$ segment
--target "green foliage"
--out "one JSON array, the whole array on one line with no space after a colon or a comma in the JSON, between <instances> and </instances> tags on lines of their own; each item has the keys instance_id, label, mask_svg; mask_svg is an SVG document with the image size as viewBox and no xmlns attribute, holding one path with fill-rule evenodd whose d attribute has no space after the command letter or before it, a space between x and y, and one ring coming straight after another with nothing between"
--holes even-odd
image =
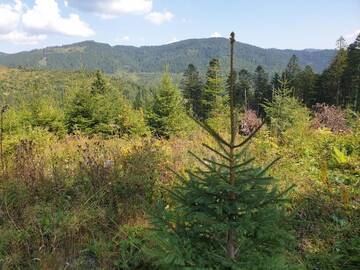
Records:
<instances>
[{"instance_id":1,"label":"green foliage","mask_svg":"<svg viewBox=\"0 0 360 270\"><path fill-rule=\"evenodd\" d=\"M247 71L247 70L243 69L239 72L238 77L238 79L236 87L235 98L235 104L239 107L244 106L245 108L249 108L249 104L254 104L254 88L251 74Z\"/></svg>"},{"instance_id":2,"label":"green foliage","mask_svg":"<svg viewBox=\"0 0 360 270\"><path fill-rule=\"evenodd\" d=\"M106 82L102 75L100 71L98 69L95 74L95 78L92 84L91 89L91 93L92 95L101 94L105 94L107 91L107 87Z\"/></svg>"},{"instance_id":3,"label":"green foliage","mask_svg":"<svg viewBox=\"0 0 360 270\"><path fill-rule=\"evenodd\" d=\"M192 126L183 111L181 99L164 97L180 97L176 88L167 78L165 95L158 104L157 112L179 112L165 114L162 129L170 133L170 140L157 140L136 136L149 134L142 111L151 112L154 92L150 86L153 73L143 73L147 87L142 87L121 77L81 70L73 72L0 68L0 102L9 105L9 110L5 112L3 129L4 171L0 171L0 269L169 269L179 268L236 269L357 269L359 264L360 240L359 230L360 188L360 128L357 93L358 41L338 53L347 56L345 69L338 69L332 65L320 78L308 67L296 74L298 90L293 91L281 83L281 75L273 77L274 100L266 102L265 109L270 122L260 130L243 151L238 152L236 162L250 161L246 164L238 164L235 185L231 185L226 181L229 177L227 146L218 140L229 137L230 124L228 118L231 104L221 89L209 119L202 125L212 136ZM330 103L336 103L337 82L334 78L340 78L340 105L346 106L347 127L342 132L310 126L310 113L299 100L311 107L319 98L321 84L329 91ZM95 67L89 64L94 60L108 72L113 72L119 66L114 55L97 53L107 46L87 52L89 43L84 43L84 48L66 48L53 48L57 55L50 53L45 67L56 68L58 64L76 67L79 49L83 54L83 67ZM222 40L217 39L192 49L172 44L179 50L186 49L186 56L174 62L174 68L183 71L188 55L203 73L210 57L217 57L220 52L228 53L228 49L221 46ZM239 110L245 103L245 91L248 98L249 107L255 108L253 75L243 70L238 75L235 98ZM275 50L269 50L271 63L265 63L266 71L281 70L294 52L286 52L286 57ZM298 187L287 194L285 206L270 203L258 208L259 195L265 200L280 194L275 190L286 190L294 182ZM305 51L296 53L301 67L308 61L326 65L322 56L314 60L305 60L323 53L332 55L333 51L314 54ZM227 246L229 229L235 229L237 253L234 260L229 259ZM155 61L156 47L150 56L144 56L145 67L156 71L158 61L169 61L171 54ZM255 69L254 58L248 59L252 55L238 47L235 51L242 54L239 66ZM152 220L160 226L149 231L149 219L145 213L150 210L155 215ZM266 166L263 171L261 165L279 156L284 157L274 166ZM179 111L160 106L169 100L179 105ZM185 153L190 148L200 162L198 166ZM43 54L28 58L28 65L42 59ZM133 66L130 60L127 68L136 70L142 63L138 60ZM169 166L180 173L178 182L168 169ZM130 47L126 54L128 60L133 58ZM283 219L290 213L294 215L294 219ZM222 66L229 60L219 57ZM330 121L337 123L336 117L329 115ZM228 195L235 193L236 204ZM199 141L212 148L200 147ZM236 207L247 207L242 213ZM261 171L265 174L260 177L256 175ZM177 74L174 81L178 82L180 78ZM185 136L175 137L185 131ZM340 63L339 56L333 62ZM108 56L113 62L105 62ZM97 56L86 60L92 54Z\"/></svg>"},{"instance_id":4,"label":"green foliage","mask_svg":"<svg viewBox=\"0 0 360 270\"><path fill-rule=\"evenodd\" d=\"M149 261L141 251L146 239L143 226L144 210L153 200L162 175L166 155L160 143L136 143L126 145L124 141L118 141L107 144L102 141L86 141L70 139L59 144L56 142L48 143L46 149L41 149L37 144L26 142L19 145L6 176L0 179L0 269L48 269L69 267L71 269L133 269L137 267L144 269L151 269ZM127 225L139 222L139 227Z\"/></svg>"},{"instance_id":5,"label":"green foliage","mask_svg":"<svg viewBox=\"0 0 360 270\"><path fill-rule=\"evenodd\" d=\"M65 122L69 132L73 133L76 131L80 131L86 134L100 134L108 136L141 135L146 135L148 131L141 111L133 110L118 91L107 86L106 85L104 80L98 72L97 75L92 85L91 91L84 89L80 89L73 98L67 109ZM116 107L112 105L116 103Z\"/></svg>"},{"instance_id":6,"label":"green foliage","mask_svg":"<svg viewBox=\"0 0 360 270\"><path fill-rule=\"evenodd\" d=\"M180 134L184 129L185 122L186 116L183 106L183 102L178 89L172 82L169 73L165 72L163 76L162 82L159 90L155 98L151 109L148 113L147 118L148 123L151 128L154 135L160 137L168 138L176 134Z\"/></svg>"},{"instance_id":7,"label":"green foliage","mask_svg":"<svg viewBox=\"0 0 360 270\"><path fill-rule=\"evenodd\" d=\"M268 119L269 119L271 128L275 135L282 136L288 130L292 129L298 132L309 126L310 114L307 108L304 107L295 97L291 96L291 92L285 82L283 82L282 88L274 90L272 101L264 104L264 109Z\"/></svg>"},{"instance_id":8,"label":"green foliage","mask_svg":"<svg viewBox=\"0 0 360 270\"><path fill-rule=\"evenodd\" d=\"M36 68L43 68L55 70L78 70L84 68L91 70L101 70L107 73L116 74L119 72L136 73L140 76L150 73L161 73L164 66L171 63L169 71L175 73L182 73L191 62L199 68L201 72L206 72L206 68L210 59L219 57L222 65L227 67L228 61L228 47L227 40L222 38L210 38L208 39L190 39L167 45L146 47L118 46L111 47L111 45L99 43L92 41L88 41L57 47L45 48L47 56L44 63L44 49L14 54L8 54L0 55L0 65L13 67ZM261 65L268 70L269 73L280 72L285 68L288 61L293 54L297 55L302 65L311 65L318 73L326 68L335 54L335 50L318 50L314 51L308 50L292 50L264 49L243 43L238 43L235 49L236 57L235 61L237 70L243 69L254 70L257 65ZM155 75L150 74L150 78Z\"/></svg>"},{"instance_id":9,"label":"green foliage","mask_svg":"<svg viewBox=\"0 0 360 270\"><path fill-rule=\"evenodd\" d=\"M234 88L235 84L235 79L232 65L229 80L230 124L230 140L225 139L208 125L199 121L198 123L218 144L218 150L204 143L204 147L211 151L212 155L206 158L200 158L192 152L189 153L201 164L195 170L187 171L187 178L176 173L180 182L169 191L170 201L160 200L156 209L151 214L153 229L153 243L148 253L162 269L176 268L197 269L265 269L296 269L291 267L284 253L291 237L281 224L284 214L280 205L284 199L284 195L288 190L279 191L275 182L274 178L268 176L267 171L276 162L274 161L264 168L254 165L254 158L248 154L248 143L255 135L260 127L255 130L250 136L240 143L236 142ZM234 34L232 33L231 42L233 52Z\"/></svg>"},{"instance_id":10,"label":"green foliage","mask_svg":"<svg viewBox=\"0 0 360 270\"><path fill-rule=\"evenodd\" d=\"M93 126L92 120L94 107L94 103L91 95L86 91L79 91L74 95L73 99L69 105L65 117L65 122L69 132L73 133L77 130L80 130L86 133L90 133Z\"/></svg>"},{"instance_id":11,"label":"green foliage","mask_svg":"<svg viewBox=\"0 0 360 270\"><path fill-rule=\"evenodd\" d=\"M261 114L263 114L263 110L262 105L264 102L269 101L272 99L272 93L271 88L268 82L268 75L265 71L262 66L258 66L255 71L255 76L254 83L255 89L254 94L256 111Z\"/></svg>"},{"instance_id":12,"label":"green foliage","mask_svg":"<svg viewBox=\"0 0 360 270\"><path fill-rule=\"evenodd\" d=\"M300 89L299 84L299 75L301 71L301 70L298 57L294 54L290 59L282 76L283 79L287 80L288 83L290 88L292 88L296 97L301 97L301 95L302 89Z\"/></svg>"},{"instance_id":13,"label":"green foliage","mask_svg":"<svg viewBox=\"0 0 360 270\"><path fill-rule=\"evenodd\" d=\"M203 117L202 118L206 120L212 117L216 107L217 107L217 102L219 101L218 97L224 92L224 82L221 74L220 63L218 59L212 59L209 64L208 69L206 75L206 84L205 82L201 104Z\"/></svg>"},{"instance_id":14,"label":"green foliage","mask_svg":"<svg viewBox=\"0 0 360 270\"><path fill-rule=\"evenodd\" d=\"M315 93L316 80L318 79L318 76L316 75L311 67L307 65L298 75L297 82L298 92L298 97L303 103L309 107L314 104L316 100Z\"/></svg>"},{"instance_id":15,"label":"green foliage","mask_svg":"<svg viewBox=\"0 0 360 270\"><path fill-rule=\"evenodd\" d=\"M352 108L356 111L360 111L360 53L360 35L358 35L356 39L348 48L348 61L347 66L343 74L343 79L345 86L345 92L348 97L347 103L350 103Z\"/></svg>"},{"instance_id":16,"label":"green foliage","mask_svg":"<svg viewBox=\"0 0 360 270\"><path fill-rule=\"evenodd\" d=\"M203 87L199 73L194 65L190 64L187 69L184 73L181 85L185 102L187 108L196 118L200 119L204 119L204 113L202 101L203 101Z\"/></svg>"},{"instance_id":17,"label":"green foliage","mask_svg":"<svg viewBox=\"0 0 360 270\"><path fill-rule=\"evenodd\" d=\"M186 180L171 190L172 201L168 205L164 203L159 205L159 211L153 215L154 235L156 243L149 252L164 269L171 267L187 267L191 269L207 268L218 269L262 269L266 264L268 269L291 269L283 255L282 250L292 239L285 230L279 228L279 222L282 218L281 212L274 204L279 198L274 185L269 191L269 185L273 179L266 176L264 169L252 167L250 157L238 156L236 185L232 186L222 179L228 178L228 170L225 165L217 166L215 160L204 159L205 169L189 174L190 179ZM236 240L237 246L237 254L235 262L228 258L225 251L227 231L234 227L238 236ZM232 200L230 194L235 194L236 199Z\"/></svg>"}]
</instances>

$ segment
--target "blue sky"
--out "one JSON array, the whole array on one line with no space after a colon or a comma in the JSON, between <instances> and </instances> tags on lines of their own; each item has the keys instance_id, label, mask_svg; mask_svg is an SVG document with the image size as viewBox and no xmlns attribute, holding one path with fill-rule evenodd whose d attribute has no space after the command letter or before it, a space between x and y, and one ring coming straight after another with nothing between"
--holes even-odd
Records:
<instances>
[{"instance_id":1,"label":"blue sky","mask_svg":"<svg viewBox=\"0 0 360 270\"><path fill-rule=\"evenodd\" d=\"M0 0L0 52L14 52L49 46L66 44L86 40L93 40L112 44L133 45L137 46L163 44L190 38L201 38L213 36L220 36L227 37L231 31L236 31L238 41L266 48L296 49L313 48L334 48L336 39L342 35L350 42L360 31L360 0L291 0L190 0Z\"/></svg>"}]
</instances>

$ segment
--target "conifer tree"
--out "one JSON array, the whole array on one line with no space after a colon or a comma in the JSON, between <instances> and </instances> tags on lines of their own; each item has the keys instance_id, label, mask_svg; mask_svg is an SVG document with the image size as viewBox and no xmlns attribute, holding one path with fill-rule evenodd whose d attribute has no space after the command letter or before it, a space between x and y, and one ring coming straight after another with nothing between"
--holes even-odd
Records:
<instances>
[{"instance_id":1,"label":"conifer tree","mask_svg":"<svg viewBox=\"0 0 360 270\"><path fill-rule=\"evenodd\" d=\"M271 88L268 82L268 75L265 71L262 66L259 65L256 69L255 72L255 76L254 80L255 90L254 97L255 95L255 108L257 112L261 115L265 114L264 113L262 106L263 103L268 100L271 99L272 94L271 93Z\"/></svg>"},{"instance_id":2,"label":"conifer tree","mask_svg":"<svg viewBox=\"0 0 360 270\"><path fill-rule=\"evenodd\" d=\"M360 33L354 42L350 44L347 51L348 53L347 55L348 63L343 75L344 88L346 88L346 99L348 104L350 104L353 109L360 112Z\"/></svg>"},{"instance_id":3,"label":"conifer tree","mask_svg":"<svg viewBox=\"0 0 360 270\"><path fill-rule=\"evenodd\" d=\"M283 81L285 79L288 83L290 88L294 91L294 95L299 98L301 97L301 90L299 86L299 77L298 77L301 71L298 58L296 55L292 55L292 56L289 61L283 74L282 77Z\"/></svg>"},{"instance_id":4,"label":"conifer tree","mask_svg":"<svg viewBox=\"0 0 360 270\"><path fill-rule=\"evenodd\" d=\"M69 133L72 133L78 130L82 131L86 133L91 133L92 129L93 129L95 124L93 119L94 109L94 102L91 95L86 91L77 91L66 111L65 116L65 123Z\"/></svg>"},{"instance_id":5,"label":"conifer tree","mask_svg":"<svg viewBox=\"0 0 360 270\"><path fill-rule=\"evenodd\" d=\"M199 121L196 122L206 130L217 143L218 147L202 144L214 156L201 158L191 152L190 153L199 163L200 167L193 171L188 171L187 177L176 173L179 179L179 184L169 191L170 202L160 201L157 210L152 212L153 235L154 245L147 252L154 257L159 265L165 269L285 269L281 256L288 234L280 227L279 220L282 215L278 203L283 200L283 196L287 191L279 192L273 178L267 175L268 169L273 165L275 161L263 168L254 165L254 159L248 153L248 143L256 134L261 126L243 141L239 141L237 129L237 119L234 96L235 81L234 76L230 76L229 85L230 116L230 140L224 138L207 124ZM230 39L231 43L231 63L230 74L234 74L233 51L235 40L233 32Z\"/></svg>"},{"instance_id":6,"label":"conifer tree","mask_svg":"<svg viewBox=\"0 0 360 270\"><path fill-rule=\"evenodd\" d=\"M317 78L317 76L314 72L311 66L307 65L308 66L305 66L304 70L299 73L298 78L299 78L298 82L298 86L301 91L299 91L300 95L300 100L309 107L315 103L315 86ZM273 89L280 89L281 85L278 85L278 87Z\"/></svg>"},{"instance_id":7,"label":"conifer tree","mask_svg":"<svg viewBox=\"0 0 360 270\"><path fill-rule=\"evenodd\" d=\"M105 94L107 88L105 79L104 78L102 74L98 69L95 74L95 79L93 82L91 87L91 91L92 95L101 94Z\"/></svg>"},{"instance_id":8,"label":"conifer tree","mask_svg":"<svg viewBox=\"0 0 360 270\"><path fill-rule=\"evenodd\" d=\"M348 52L344 49L340 49L333 60L330 65L323 73L320 79L319 84L318 99L320 102L324 102L329 104L333 104L339 106L344 104L345 93L343 93L344 89L342 85L342 80L344 71L345 71L348 64Z\"/></svg>"},{"instance_id":9,"label":"conifer tree","mask_svg":"<svg viewBox=\"0 0 360 270\"><path fill-rule=\"evenodd\" d=\"M205 120L211 117L213 112L217 105L218 98L221 94L223 90L223 86L224 82L221 73L220 63L218 59L212 59L209 64L206 76L206 82L204 88L202 100L202 113Z\"/></svg>"},{"instance_id":10,"label":"conifer tree","mask_svg":"<svg viewBox=\"0 0 360 270\"><path fill-rule=\"evenodd\" d=\"M274 75L272 81L271 79L271 83L272 89L279 89L281 85L281 76L276 72Z\"/></svg>"},{"instance_id":11,"label":"conifer tree","mask_svg":"<svg viewBox=\"0 0 360 270\"><path fill-rule=\"evenodd\" d=\"M298 62L299 62L298 58L296 55L292 55L286 67L284 74L286 78L289 82L291 84L296 80L296 76L298 75L301 70L301 69ZM290 85L292 86L294 85Z\"/></svg>"},{"instance_id":12,"label":"conifer tree","mask_svg":"<svg viewBox=\"0 0 360 270\"><path fill-rule=\"evenodd\" d=\"M181 85L187 109L190 110L194 117L199 119L204 120L205 117L203 111L202 104L203 92L203 87L199 73L196 68L193 64L190 64L184 73Z\"/></svg>"},{"instance_id":13,"label":"conifer tree","mask_svg":"<svg viewBox=\"0 0 360 270\"><path fill-rule=\"evenodd\" d=\"M251 105L252 97L252 87L253 89L252 83L252 79L251 74L245 69L241 69L238 76L238 81L236 86L236 90L234 95L235 97L235 103L237 107L242 106L246 109L248 109L249 105L250 103Z\"/></svg>"},{"instance_id":14,"label":"conifer tree","mask_svg":"<svg viewBox=\"0 0 360 270\"><path fill-rule=\"evenodd\" d=\"M173 135L179 132L183 129L183 126L186 115L183 108L183 104L181 96L179 91L175 85L173 84L169 73L165 72L163 76L160 88L156 95L151 109L148 113L148 118L147 116L148 123L154 135L160 137L168 138Z\"/></svg>"}]
</instances>

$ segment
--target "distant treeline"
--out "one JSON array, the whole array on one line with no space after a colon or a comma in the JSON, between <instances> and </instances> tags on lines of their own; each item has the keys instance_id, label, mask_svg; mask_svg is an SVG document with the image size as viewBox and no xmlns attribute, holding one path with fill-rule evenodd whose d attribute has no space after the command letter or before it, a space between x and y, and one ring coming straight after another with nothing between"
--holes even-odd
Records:
<instances>
[{"instance_id":1,"label":"distant treeline","mask_svg":"<svg viewBox=\"0 0 360 270\"><path fill-rule=\"evenodd\" d=\"M311 107L317 103L324 103L349 108L356 111L360 111L360 36L358 36L355 42L346 48L343 37L338 40L338 50L329 67L320 74L315 73L311 66L307 65L303 70L300 66L298 57L293 54L283 73L275 73L271 79L262 65L257 66L254 72L250 72L246 69L242 69L234 74L236 81L236 104L239 108L252 109L263 115L263 105L272 100L274 90L281 88L283 83L287 88L291 89L292 95L309 107ZM209 64L208 70L204 82L195 66L191 63L184 73L181 87L185 97L188 108L192 110L193 114L200 119L207 119L211 116L211 112L216 106L217 97L224 96L224 86L229 79L222 77L223 72L221 71L219 59L213 59Z\"/></svg>"}]
</instances>

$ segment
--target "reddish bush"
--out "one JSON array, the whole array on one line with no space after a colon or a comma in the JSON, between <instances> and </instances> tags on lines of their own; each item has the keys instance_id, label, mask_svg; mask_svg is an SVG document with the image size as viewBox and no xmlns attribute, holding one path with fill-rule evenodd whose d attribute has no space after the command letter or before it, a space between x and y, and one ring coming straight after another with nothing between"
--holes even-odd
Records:
<instances>
[{"instance_id":1,"label":"reddish bush","mask_svg":"<svg viewBox=\"0 0 360 270\"><path fill-rule=\"evenodd\" d=\"M324 103L320 104L321 103L317 103L317 104L313 106L314 114L314 119L312 123L312 127L315 128L327 128L336 133L343 132L347 131L348 129L347 123L344 111L340 108L336 107L333 105L331 106Z\"/></svg>"},{"instance_id":2,"label":"reddish bush","mask_svg":"<svg viewBox=\"0 0 360 270\"><path fill-rule=\"evenodd\" d=\"M246 136L251 134L255 129L261 125L261 121L257 116L255 111L251 110L246 110L244 114L242 120L241 118L239 133Z\"/></svg>"}]
</instances>

